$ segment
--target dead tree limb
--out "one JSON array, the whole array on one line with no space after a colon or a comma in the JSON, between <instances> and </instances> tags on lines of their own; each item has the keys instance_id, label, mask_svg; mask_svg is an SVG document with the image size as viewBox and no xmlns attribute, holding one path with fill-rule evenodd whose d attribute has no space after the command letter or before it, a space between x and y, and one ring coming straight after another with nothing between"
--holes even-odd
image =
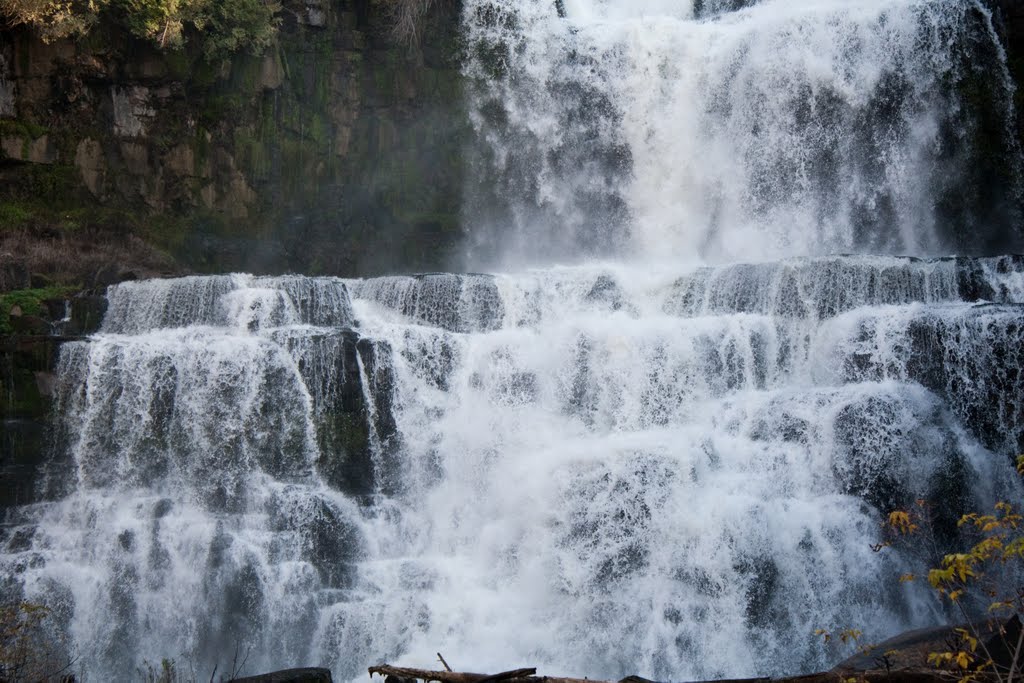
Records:
<instances>
[{"instance_id":1,"label":"dead tree limb","mask_svg":"<svg viewBox=\"0 0 1024 683\"><path fill-rule=\"evenodd\" d=\"M854 677L858 683L952 683L958 679L950 672L931 668L907 668L896 670L875 669L856 671L837 670L788 677L739 679L708 681L702 683L843 683ZM381 665L369 669L370 675L392 676L404 683L414 683L418 680L426 683L612 683L587 679L540 676L536 676L536 668L520 669L492 675L446 671L433 671ZM977 683L1001 683L993 674L987 672L977 674ZM617 683L654 683L646 679L630 676Z\"/></svg>"},{"instance_id":2,"label":"dead tree limb","mask_svg":"<svg viewBox=\"0 0 1024 683\"><path fill-rule=\"evenodd\" d=\"M387 664L369 668L369 673L371 677L375 674L383 676L393 676L405 679L417 679L429 683L433 681L440 683L498 683L516 680L536 679L536 668L524 668L491 675L487 674L444 671L433 671L391 666Z\"/></svg>"}]
</instances>

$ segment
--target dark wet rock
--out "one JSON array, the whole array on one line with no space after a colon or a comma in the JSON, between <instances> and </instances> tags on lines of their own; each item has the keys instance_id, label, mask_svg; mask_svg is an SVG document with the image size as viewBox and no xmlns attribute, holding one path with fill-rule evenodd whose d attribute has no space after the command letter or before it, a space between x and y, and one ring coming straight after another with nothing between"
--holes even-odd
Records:
<instances>
[{"instance_id":1,"label":"dark wet rock","mask_svg":"<svg viewBox=\"0 0 1024 683\"><path fill-rule=\"evenodd\" d=\"M14 553L27 551L32 548L32 542L35 536L36 530L36 526L25 526L14 529L7 541L6 550L10 553Z\"/></svg>"},{"instance_id":2,"label":"dark wet rock","mask_svg":"<svg viewBox=\"0 0 1024 683\"><path fill-rule=\"evenodd\" d=\"M353 564L364 550L364 540L355 524L331 500L294 489L288 489L270 501L267 508L272 529L277 532L290 532L298 535L301 556L318 571L322 585L331 588L349 588L353 578Z\"/></svg>"},{"instance_id":3,"label":"dark wet rock","mask_svg":"<svg viewBox=\"0 0 1024 683\"><path fill-rule=\"evenodd\" d=\"M872 397L843 407L834 422L836 448L832 467L834 475L847 494L859 496L880 511L888 511L899 508L909 500L910 493L906 490L903 464L906 458L903 450L907 445L904 435L899 432L898 415L901 406L890 401ZM868 434L877 438L880 432L891 438L881 439L882 447Z\"/></svg>"},{"instance_id":4,"label":"dark wet rock","mask_svg":"<svg viewBox=\"0 0 1024 683\"><path fill-rule=\"evenodd\" d=\"M355 294L399 313L418 323L459 333L496 330L502 326L505 312L502 299L492 276L481 274L428 273L410 277L383 277L364 281L356 285Z\"/></svg>"},{"instance_id":5,"label":"dark wet rock","mask_svg":"<svg viewBox=\"0 0 1024 683\"><path fill-rule=\"evenodd\" d=\"M402 355L409 363L415 373L435 388L446 391L450 388L449 381L460 360L460 348L453 336L442 332L435 335L423 336L407 333Z\"/></svg>"},{"instance_id":6,"label":"dark wet rock","mask_svg":"<svg viewBox=\"0 0 1024 683\"><path fill-rule=\"evenodd\" d=\"M173 508L173 502L167 498L159 500L154 507L153 516L156 519L161 519L170 513Z\"/></svg>"},{"instance_id":7,"label":"dark wet rock","mask_svg":"<svg viewBox=\"0 0 1024 683\"><path fill-rule=\"evenodd\" d=\"M882 669L893 672L909 669L919 669L926 665L928 654L949 651L951 643L959 643L962 639L956 630L965 629L975 631L983 642L1001 639L998 631L1002 622L998 620L982 621L972 624L950 624L907 631L867 648L862 648L855 654L838 664L832 671L844 676L855 673ZM1005 623L1008 634L1015 631L1018 635L1020 626L1016 616ZM935 680L940 680L946 672L934 671ZM892 680L899 680L894 676Z\"/></svg>"},{"instance_id":8,"label":"dark wet rock","mask_svg":"<svg viewBox=\"0 0 1024 683\"><path fill-rule=\"evenodd\" d=\"M320 457L317 466L320 475L333 488L354 495L363 495L371 493L375 485L370 417L371 409L367 402L360 369L359 344L361 340L357 332L348 329L303 340L301 346L294 340L288 340L292 353L298 356L300 372L313 398Z\"/></svg>"},{"instance_id":9,"label":"dark wet rock","mask_svg":"<svg viewBox=\"0 0 1024 683\"><path fill-rule=\"evenodd\" d=\"M137 274L133 271L117 263L113 263L104 266L97 270L92 279L91 285L98 287L105 287L127 281L131 281L139 279Z\"/></svg>"},{"instance_id":10,"label":"dark wet rock","mask_svg":"<svg viewBox=\"0 0 1024 683\"><path fill-rule=\"evenodd\" d=\"M84 293L70 299L71 314L70 320L64 328L63 333L67 335L86 335L91 334L99 330L108 305L107 298L101 295Z\"/></svg>"},{"instance_id":11,"label":"dark wet rock","mask_svg":"<svg viewBox=\"0 0 1024 683\"><path fill-rule=\"evenodd\" d=\"M960 257L956 259L957 265L957 275L960 297L965 301L995 300L995 293L992 287L985 277L984 272L977 259Z\"/></svg>"},{"instance_id":12,"label":"dark wet rock","mask_svg":"<svg viewBox=\"0 0 1024 683\"><path fill-rule=\"evenodd\" d=\"M625 299L616 281L610 275L601 275L597 279L589 291L585 296L585 300L589 302L602 304L614 311L620 310L624 305Z\"/></svg>"},{"instance_id":13,"label":"dark wet rock","mask_svg":"<svg viewBox=\"0 0 1024 683\"><path fill-rule=\"evenodd\" d=\"M774 607L777 594L780 590L779 569L774 560L769 557L742 558L733 568L746 580L746 620L751 627L766 627L777 622L780 616Z\"/></svg>"},{"instance_id":14,"label":"dark wet rock","mask_svg":"<svg viewBox=\"0 0 1024 683\"><path fill-rule=\"evenodd\" d=\"M230 683L332 683L332 678L330 670L323 668L301 668L285 670L253 676L232 679Z\"/></svg>"},{"instance_id":15,"label":"dark wet rock","mask_svg":"<svg viewBox=\"0 0 1024 683\"><path fill-rule=\"evenodd\" d=\"M49 334L51 330L51 325L48 320L40 316L22 314L20 310L16 311L12 308L10 320L10 326L16 334L31 336L44 336Z\"/></svg>"},{"instance_id":16,"label":"dark wet rock","mask_svg":"<svg viewBox=\"0 0 1024 683\"><path fill-rule=\"evenodd\" d=\"M848 382L865 381L881 381L887 377L904 378L920 384L945 399L956 416L985 446L995 451L1015 452L1024 447L1024 385L1024 323L1019 306L996 304L980 304L955 315L926 311L909 320L893 341L899 344L897 360L870 353L855 353L846 358L844 380ZM863 322L856 342L872 345L882 320L868 319Z\"/></svg>"},{"instance_id":17,"label":"dark wet rock","mask_svg":"<svg viewBox=\"0 0 1024 683\"><path fill-rule=\"evenodd\" d=\"M29 270L24 261L15 257L10 254L0 254L0 292L24 289L31 286L31 278Z\"/></svg>"}]
</instances>

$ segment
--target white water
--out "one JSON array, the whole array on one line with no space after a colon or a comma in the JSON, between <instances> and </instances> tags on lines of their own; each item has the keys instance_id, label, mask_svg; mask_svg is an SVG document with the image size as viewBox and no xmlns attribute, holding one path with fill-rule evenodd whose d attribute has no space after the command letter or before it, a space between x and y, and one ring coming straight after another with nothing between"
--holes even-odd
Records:
<instances>
[{"instance_id":1,"label":"white water","mask_svg":"<svg viewBox=\"0 0 1024 683\"><path fill-rule=\"evenodd\" d=\"M565 0L562 19L554 3L465 0L469 76L489 75L472 96L482 173L501 189L471 188L473 259L541 263L573 255L582 265L508 268L504 274L400 276L367 280L232 275L122 284L112 288L101 334L65 347L61 357L58 442L42 478L43 502L9 511L0 560L8 594L46 603L88 677L124 680L143 662L172 657L204 677L241 650L247 672L320 663L352 681L380 660L429 668L440 650L457 669L491 671L537 665L544 674L614 678L629 674L676 680L790 673L827 667L846 653L813 637L815 628L861 627L869 641L944 618L927 590L895 580L921 558L871 550L883 512L924 496L948 517L1021 493L1010 459L1024 444L1024 262L1015 257L918 259L833 252L939 254L949 237L934 207L960 180L946 134L968 118L947 82L974 68L972 54L985 52L997 87L1009 88L987 12L967 0L766 0L735 12L726 2Z\"/></svg>"},{"instance_id":2,"label":"white water","mask_svg":"<svg viewBox=\"0 0 1024 683\"><path fill-rule=\"evenodd\" d=\"M941 197L965 193L972 115L951 84L986 73L1001 94L1007 132L1013 124L1012 87L988 10L973 0L762 0L736 12L715 12L716 3L706 3L696 19L691 0L631 2L565 0L565 19L551 1L469 0L465 8L470 55L469 74L478 78L473 120L507 212L495 220L492 206L478 207L475 258L501 263L629 254L649 260L748 260L857 251L926 254L945 253L952 245L936 205ZM1006 164L1016 164L1016 143L1009 133L1002 142Z\"/></svg>"},{"instance_id":3,"label":"white water","mask_svg":"<svg viewBox=\"0 0 1024 683\"><path fill-rule=\"evenodd\" d=\"M379 660L427 666L438 649L464 669L496 670L521 664L605 679L633 672L676 680L822 668L842 654L819 644L813 629L857 625L873 639L938 617L934 603L894 579L910 560L871 552L880 511L923 496L966 508L1017 492L1008 457L1024 436L1021 421L1019 261L921 261L870 257L654 272L612 265L552 269L497 276L434 276L355 281L226 277L131 283L112 288L104 334L64 348L60 408L67 441L50 462L46 480L59 501L19 509L2 562L26 598L53 605L87 675L118 678L143 662L172 657L204 670L227 665L237 643L248 653L247 670L322 663L347 680ZM363 445L325 439L339 413L372 427ZM962 303L966 282L1000 304ZM972 483L963 500L943 499L963 476ZM322 306L302 306L315 291Z\"/></svg>"}]
</instances>

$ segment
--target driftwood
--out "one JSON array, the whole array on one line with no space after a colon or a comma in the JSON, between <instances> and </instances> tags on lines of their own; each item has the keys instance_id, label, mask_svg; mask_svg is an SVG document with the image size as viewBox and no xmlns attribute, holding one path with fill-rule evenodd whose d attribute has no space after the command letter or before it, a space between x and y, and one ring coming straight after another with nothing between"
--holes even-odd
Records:
<instances>
[{"instance_id":1,"label":"driftwood","mask_svg":"<svg viewBox=\"0 0 1024 683\"><path fill-rule=\"evenodd\" d=\"M563 677L536 676L536 668L524 668L493 674L444 671L434 671L391 666L386 664L368 668L371 677L375 674L396 679L393 683L419 680L425 683L571 683L601 683L594 680ZM637 677L630 677L627 683L653 683Z\"/></svg>"},{"instance_id":2,"label":"driftwood","mask_svg":"<svg viewBox=\"0 0 1024 683\"><path fill-rule=\"evenodd\" d=\"M714 680L699 683L952 683L960 680L961 674L928 666L928 653L945 651L961 642L958 631L966 627L944 626L906 632L862 651L829 671L789 677ZM534 683L614 683L606 681L562 677L536 676L536 668L523 668L492 675L452 671L439 652L438 659L448 671L435 671L380 665L369 669L370 676L377 674L386 677L385 683ZM1008 671L1015 656L1008 649L1010 643L1024 642L1022 622L1016 616L1004 622L994 621L971 629L984 644L984 650L992 659L996 670ZM990 671L972 671L970 676L978 683L999 683L1000 677ZM630 676L615 683L654 683L638 676Z\"/></svg>"},{"instance_id":3,"label":"driftwood","mask_svg":"<svg viewBox=\"0 0 1024 683\"><path fill-rule=\"evenodd\" d=\"M613 683L609 681L560 677L537 676L535 668L520 669L492 675L473 673L425 670L391 666L387 664L369 668L371 678L375 674L387 677L385 683L413 683L418 680L424 683L596 683ZM950 683L957 680L956 676L951 677L950 672L932 668L896 669L876 669L853 672L836 669L830 671L789 677L771 678L727 679L699 682L704 683L847 683L852 678L858 683ZM653 683L647 679L636 676L631 676L614 683ZM989 674L975 674L977 681L983 683L991 678L994 683L997 679Z\"/></svg>"},{"instance_id":4,"label":"driftwood","mask_svg":"<svg viewBox=\"0 0 1024 683\"><path fill-rule=\"evenodd\" d=\"M374 674L404 680L418 680L428 683L435 681L439 683L494 683L512 681L526 681L532 678L536 680L536 668L527 668L514 670L491 675L476 673L445 671L432 671L400 667L394 667L387 664L369 668L371 679Z\"/></svg>"}]
</instances>

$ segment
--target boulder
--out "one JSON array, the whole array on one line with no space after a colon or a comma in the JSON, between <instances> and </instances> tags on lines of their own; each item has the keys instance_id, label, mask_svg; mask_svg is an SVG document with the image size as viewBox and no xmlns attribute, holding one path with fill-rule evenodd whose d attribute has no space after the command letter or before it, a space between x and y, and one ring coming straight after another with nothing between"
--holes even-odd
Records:
<instances>
[{"instance_id":1,"label":"boulder","mask_svg":"<svg viewBox=\"0 0 1024 683\"><path fill-rule=\"evenodd\" d=\"M974 624L945 625L908 631L875 645L861 649L854 655L837 665L833 670L844 678L855 673L883 669L889 672L905 671L928 667L927 657L930 653L947 651L962 640L957 629L964 629L975 632L986 645L1000 668L1008 668L1011 658L1003 644L1010 638L1013 643L1020 632L1020 623L1016 616L1004 623L996 620ZM1000 635L1000 627L1005 628L1007 637Z\"/></svg>"}]
</instances>

